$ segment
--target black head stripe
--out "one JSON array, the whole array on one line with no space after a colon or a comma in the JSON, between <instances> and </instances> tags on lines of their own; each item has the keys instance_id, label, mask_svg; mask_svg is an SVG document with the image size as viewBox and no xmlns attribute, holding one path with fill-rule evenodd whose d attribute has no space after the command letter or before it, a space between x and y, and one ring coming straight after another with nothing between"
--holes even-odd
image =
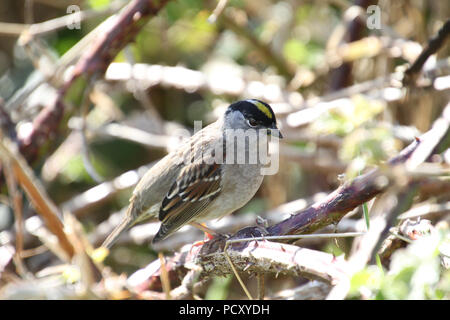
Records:
<instances>
[{"instance_id":1,"label":"black head stripe","mask_svg":"<svg viewBox=\"0 0 450 320\"><path fill-rule=\"evenodd\" d=\"M267 127L271 127L274 124L276 124L276 120L275 115L270 105L262 101L255 99L250 99L248 100L244 100L236 102L230 105L227 112L232 111L240 111L246 119L253 118Z\"/></svg>"}]
</instances>

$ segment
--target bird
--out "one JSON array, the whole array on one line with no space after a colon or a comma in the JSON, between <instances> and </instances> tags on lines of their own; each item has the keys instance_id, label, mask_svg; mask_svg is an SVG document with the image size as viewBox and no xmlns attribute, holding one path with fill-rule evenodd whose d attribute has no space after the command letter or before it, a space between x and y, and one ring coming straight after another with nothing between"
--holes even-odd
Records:
<instances>
[{"instance_id":1,"label":"bird","mask_svg":"<svg viewBox=\"0 0 450 320\"><path fill-rule=\"evenodd\" d=\"M215 233L203 224L207 220L219 218L234 212L250 201L262 184L263 176L261 169L264 165L262 160L250 161L249 159L268 146L268 136L279 138L283 137L277 126L277 121L271 106L265 102L257 99L248 99L231 103L224 112L216 121L197 132L183 143L179 148L170 152L146 172L134 189L125 216L122 221L103 242L102 246L109 249L121 235L132 226L150 218L158 218L161 222L160 228L152 240L153 244L163 240L188 223L208 233ZM236 132L244 133L244 143L235 142ZM253 135L257 140L251 140L251 133L262 133L262 136ZM245 161L235 160L245 154Z\"/></svg>"}]
</instances>

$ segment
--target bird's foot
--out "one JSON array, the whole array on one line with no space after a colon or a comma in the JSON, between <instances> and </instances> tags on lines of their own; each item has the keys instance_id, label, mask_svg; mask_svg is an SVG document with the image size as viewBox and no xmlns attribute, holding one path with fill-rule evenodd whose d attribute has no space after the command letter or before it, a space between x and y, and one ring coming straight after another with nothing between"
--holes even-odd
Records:
<instances>
[{"instance_id":1,"label":"bird's foot","mask_svg":"<svg viewBox=\"0 0 450 320\"><path fill-rule=\"evenodd\" d=\"M220 235L220 234L213 230L207 227L205 223L190 222L191 225L199 229L205 233L205 234L209 239L210 240L216 236Z\"/></svg>"},{"instance_id":2,"label":"bird's foot","mask_svg":"<svg viewBox=\"0 0 450 320\"><path fill-rule=\"evenodd\" d=\"M207 242L213 239L215 237L208 233L205 233L205 236L203 240L200 240L193 243L192 247L201 246L205 244Z\"/></svg>"},{"instance_id":3,"label":"bird's foot","mask_svg":"<svg viewBox=\"0 0 450 320\"><path fill-rule=\"evenodd\" d=\"M216 236L217 236L221 234L215 233L213 235L209 233L204 231L204 239L199 241L197 241L193 243L192 247L202 246L207 242L211 240Z\"/></svg>"}]
</instances>

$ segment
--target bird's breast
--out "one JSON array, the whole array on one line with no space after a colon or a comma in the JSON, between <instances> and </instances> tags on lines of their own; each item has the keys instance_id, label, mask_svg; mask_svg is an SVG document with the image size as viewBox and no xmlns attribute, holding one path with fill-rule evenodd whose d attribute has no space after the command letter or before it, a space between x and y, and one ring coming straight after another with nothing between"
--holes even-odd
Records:
<instances>
[{"instance_id":1,"label":"bird's breast","mask_svg":"<svg viewBox=\"0 0 450 320\"><path fill-rule=\"evenodd\" d=\"M263 175L261 175L261 166L256 164L228 164L223 166L222 181L222 188L220 196L211 205L207 214L207 219L212 219L222 217L235 211L244 206L255 194L259 188L263 180Z\"/></svg>"}]
</instances>

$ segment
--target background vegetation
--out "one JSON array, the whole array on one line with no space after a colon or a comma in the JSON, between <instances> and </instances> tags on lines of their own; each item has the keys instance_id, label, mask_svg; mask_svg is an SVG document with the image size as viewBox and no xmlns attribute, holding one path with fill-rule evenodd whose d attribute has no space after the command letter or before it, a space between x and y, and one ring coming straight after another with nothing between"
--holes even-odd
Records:
<instances>
[{"instance_id":1,"label":"background vegetation","mask_svg":"<svg viewBox=\"0 0 450 320\"><path fill-rule=\"evenodd\" d=\"M44 0L3 0L0 6L0 98L2 130L2 168L0 216L0 299L30 298L57 299L88 298L115 299L130 298L165 299L171 291L163 286L180 287L181 275L149 285L138 292L127 285L127 277L158 259L158 251L169 257L184 245L202 239L202 234L188 226L156 249L148 244L159 224L152 221L132 228L108 254L95 250L119 221L127 205L133 187L146 168L176 146L180 136L192 133L195 119L209 124L233 101L250 98L265 100L273 106L285 138L280 148L280 169L278 174L266 177L256 196L244 207L230 217L210 224L211 228L230 233L254 223L257 215L273 224L321 199L343 184L392 158L417 137L431 129L438 118L447 123L426 158L427 170L416 173L429 179L425 188L398 183L385 194L395 196L394 214L380 240L390 251L385 255L382 251L351 276L351 286L342 298L355 299L446 299L450 297L449 247L450 195L449 106L450 70L448 41L444 41L426 63L405 82L402 77L406 68L412 64L450 16L450 3L446 1L349 1L345 0L303 1L239 0L218 1L184 0L170 1L140 29L132 43L122 37L124 47L95 79L75 82L66 94L64 116L32 155L22 152L32 121L54 102L75 64L94 42L91 37L81 48L75 49L96 28L129 1L97 0L48 1ZM15 157L14 146L18 147L33 170L36 185L60 211L65 231L76 252L86 252L69 260L40 212L10 165ZM332 284L297 276L267 273L264 277L265 297L269 299L324 299L333 288ZM211 276L182 298L227 299L246 299L245 294L233 273L225 277ZM368 217L376 210L383 212L385 195L358 207L344 217L339 224L326 227L318 232L365 232L372 227ZM357 250L354 238L316 238L296 241L297 246L329 253L349 260ZM85 15L78 30L58 25L54 19L67 15L69 5L78 5ZM368 29L366 21L372 14L365 9L372 4L379 5L380 29ZM261 279L244 272L241 277L250 292L257 292Z\"/></svg>"}]
</instances>

